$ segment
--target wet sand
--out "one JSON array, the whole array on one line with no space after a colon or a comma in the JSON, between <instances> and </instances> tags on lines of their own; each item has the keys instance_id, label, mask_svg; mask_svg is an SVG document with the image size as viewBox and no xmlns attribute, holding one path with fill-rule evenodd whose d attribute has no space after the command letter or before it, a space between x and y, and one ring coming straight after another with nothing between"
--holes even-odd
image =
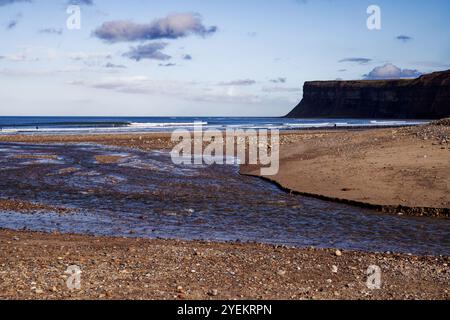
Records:
<instances>
[{"instance_id":1,"label":"wet sand","mask_svg":"<svg viewBox=\"0 0 450 320\"><path fill-rule=\"evenodd\" d=\"M19 232L0 230L0 299L187 299L335 299L432 299L449 300L449 258L415 256L313 249L296 249L255 244L193 242L90 237L84 236ZM77 265L81 270L81 290L69 291L66 286L67 276L64 271L71 265ZM381 267L381 290L371 290L366 285L367 278L366 271L371 264Z\"/></svg>"},{"instance_id":2,"label":"wet sand","mask_svg":"<svg viewBox=\"0 0 450 320\"><path fill-rule=\"evenodd\" d=\"M0 136L0 142L10 142L33 143L94 143L114 146L135 148L146 151L150 150L171 149L175 144L170 141L171 135L168 133L135 133L125 134L120 133L116 134L101 134L79 135L8 135Z\"/></svg>"},{"instance_id":3,"label":"wet sand","mask_svg":"<svg viewBox=\"0 0 450 320\"><path fill-rule=\"evenodd\" d=\"M24 201L11 199L5 200L7 199L0 199L0 211L11 211L28 214L33 214L41 212L52 212L60 214L66 214L74 211L65 208L46 205L37 203L33 203L28 201Z\"/></svg>"}]
</instances>

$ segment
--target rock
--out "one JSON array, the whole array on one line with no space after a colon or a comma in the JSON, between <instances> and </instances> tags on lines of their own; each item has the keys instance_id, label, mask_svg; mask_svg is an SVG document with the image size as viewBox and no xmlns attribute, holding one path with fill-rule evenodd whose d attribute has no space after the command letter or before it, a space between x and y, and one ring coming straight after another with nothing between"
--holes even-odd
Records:
<instances>
[{"instance_id":1,"label":"rock","mask_svg":"<svg viewBox=\"0 0 450 320\"><path fill-rule=\"evenodd\" d=\"M342 252L340 250L336 250L335 253L335 255L339 257L342 256Z\"/></svg>"},{"instance_id":2,"label":"rock","mask_svg":"<svg viewBox=\"0 0 450 320\"><path fill-rule=\"evenodd\" d=\"M280 270L276 273L280 276L282 276L286 275L286 271L282 270Z\"/></svg>"},{"instance_id":3,"label":"rock","mask_svg":"<svg viewBox=\"0 0 450 320\"><path fill-rule=\"evenodd\" d=\"M338 273L338 267L335 265L333 265L332 268L332 273Z\"/></svg>"},{"instance_id":4,"label":"rock","mask_svg":"<svg viewBox=\"0 0 450 320\"><path fill-rule=\"evenodd\" d=\"M218 296L218 290L216 289L214 289L208 292L210 293L207 293L211 296Z\"/></svg>"},{"instance_id":5,"label":"rock","mask_svg":"<svg viewBox=\"0 0 450 320\"><path fill-rule=\"evenodd\" d=\"M449 104L450 100L450 70L428 74L417 79L409 80L354 81L317 81L305 83L303 101L286 117L293 118L351 118L408 119L438 119L450 116Z\"/></svg>"}]
</instances>

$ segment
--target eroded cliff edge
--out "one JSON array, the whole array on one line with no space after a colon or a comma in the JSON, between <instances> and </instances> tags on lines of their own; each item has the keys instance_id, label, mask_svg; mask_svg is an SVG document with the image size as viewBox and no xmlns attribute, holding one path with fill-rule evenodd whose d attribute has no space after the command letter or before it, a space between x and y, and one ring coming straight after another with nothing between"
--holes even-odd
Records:
<instances>
[{"instance_id":1,"label":"eroded cliff edge","mask_svg":"<svg viewBox=\"0 0 450 320\"><path fill-rule=\"evenodd\" d=\"M441 72L437 72L425 75L413 80L388 80L338 81L322 81L306 82L304 86L304 97L300 104L286 116L290 118L362 118L385 119L438 119L450 116L450 70Z\"/></svg>"}]
</instances>

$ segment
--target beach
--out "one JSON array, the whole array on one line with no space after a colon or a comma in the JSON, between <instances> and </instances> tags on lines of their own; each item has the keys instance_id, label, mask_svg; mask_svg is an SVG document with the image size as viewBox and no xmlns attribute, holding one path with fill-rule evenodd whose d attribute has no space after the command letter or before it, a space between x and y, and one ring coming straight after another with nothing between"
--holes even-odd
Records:
<instances>
[{"instance_id":1,"label":"beach","mask_svg":"<svg viewBox=\"0 0 450 320\"><path fill-rule=\"evenodd\" d=\"M48 234L0 230L0 299L127 299L202 300L217 299L221 300L288 299L429 299L449 300L449 282L448 257L419 257L407 255L351 252L331 250L289 248L256 244L173 241L91 237L76 235ZM378 265L382 271L382 285L380 290L370 290L366 285L367 277L366 272L370 265ZM68 275L64 273L72 264L81 268L81 290L69 291L66 286Z\"/></svg>"},{"instance_id":2,"label":"beach","mask_svg":"<svg viewBox=\"0 0 450 320\"><path fill-rule=\"evenodd\" d=\"M450 93L449 0L380 2L287 0L252 3L241 1L132 1L66 0L62 1L0 0L1 15L0 95L0 300L153 300L149 311L196 318L209 318L240 315L270 316L303 312L301 300L450 300Z\"/></svg>"},{"instance_id":3,"label":"beach","mask_svg":"<svg viewBox=\"0 0 450 320\"><path fill-rule=\"evenodd\" d=\"M147 232L134 227L146 217L139 215L113 237L106 232L103 237L68 232L58 233L58 224L48 227L49 232L42 233L28 228L16 231L1 229L0 296L4 299L270 299L448 299L449 281L448 254L410 254L415 244L407 244L407 238L386 240L386 244L406 241L401 254L391 250L358 250L342 248L340 242L327 245L328 249L268 243L264 244L219 240L158 240L158 233L153 233L152 239L141 238L139 234ZM343 203L355 205L341 208L345 211L368 207L372 211L360 214L380 221L391 216L385 223L414 223L413 232L423 223L441 228L442 240L428 240L431 246L439 242L444 253L449 230L446 226L449 207L450 156L449 127L444 125L428 125L417 127L370 129L343 129L288 131L281 134L281 165L279 174L269 179L284 191L269 191L280 197L294 193L335 201L318 202L318 211L325 205L334 208ZM170 150L174 145L168 133L134 133L130 134L63 135L9 135L0 137L0 143L20 143L50 146L54 144L82 146L86 143L150 152L157 150ZM35 221L47 221L70 219L71 209L55 203L38 203L32 189L18 182L17 193L24 196L1 200L1 211L23 213ZM115 148L113 158L109 149L85 149L97 160L87 166L92 170L92 165L113 166L122 157ZM68 291L65 285L65 269L76 264L82 271L82 290ZM368 290L366 270L372 265L380 266L384 285L378 290ZM64 150L69 156L81 153L76 149L46 149L48 153L26 160L47 162L58 161ZM175 218L172 213L160 213L167 217L164 223L196 220L192 226L202 224L195 209ZM116 196L89 186L84 196ZM243 165L240 170L243 175L257 175L256 167ZM261 192L273 184L249 179ZM168 194L145 195L162 202L171 200ZM75 172L72 165L59 173L65 179ZM296 197L280 205L295 210ZM50 179L51 173L41 176L31 169L30 176L36 175L36 179ZM139 203L140 197L126 194L127 201ZM182 192L182 183L176 182L169 187ZM27 157L28 151L13 158L18 162ZM120 186L120 178L114 175L111 184ZM216 176L206 176L225 180L228 171ZM256 192L249 188L247 202ZM54 215L38 215L50 210ZM84 157L74 162L86 163ZM423 247L423 252L436 249ZM367 229L360 229L362 238ZM198 196L190 194L193 202ZM386 235L392 233L387 226ZM333 212L338 222L341 218ZM350 217L357 217L359 210ZM48 187L49 194L55 191Z\"/></svg>"}]
</instances>

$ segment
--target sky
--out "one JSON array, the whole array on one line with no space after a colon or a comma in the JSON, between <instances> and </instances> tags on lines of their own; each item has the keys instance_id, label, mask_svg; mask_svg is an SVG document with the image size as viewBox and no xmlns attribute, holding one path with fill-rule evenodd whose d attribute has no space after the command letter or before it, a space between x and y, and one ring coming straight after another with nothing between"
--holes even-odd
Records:
<instances>
[{"instance_id":1,"label":"sky","mask_svg":"<svg viewBox=\"0 0 450 320\"><path fill-rule=\"evenodd\" d=\"M414 78L426 73L450 69L450 0L158 0L0 0L0 116L284 116L302 99L302 88L305 81L320 80L345 80L399 78ZM367 9L375 4L377 11Z\"/></svg>"}]
</instances>

